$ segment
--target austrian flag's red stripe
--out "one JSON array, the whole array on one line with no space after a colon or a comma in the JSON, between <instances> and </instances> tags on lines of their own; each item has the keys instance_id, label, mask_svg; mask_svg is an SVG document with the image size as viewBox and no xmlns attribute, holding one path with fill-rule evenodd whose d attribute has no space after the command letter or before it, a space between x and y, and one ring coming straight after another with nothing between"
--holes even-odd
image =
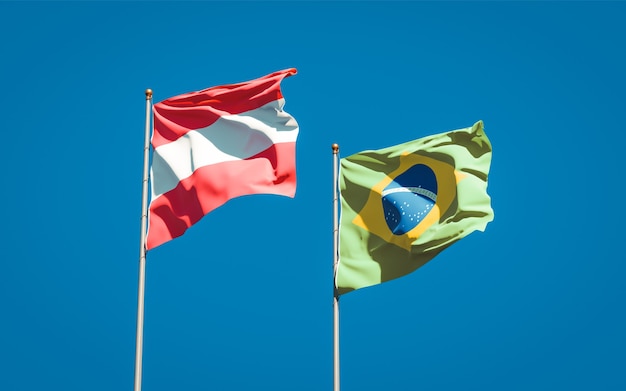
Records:
<instances>
[{"instance_id":1,"label":"austrian flag's red stripe","mask_svg":"<svg viewBox=\"0 0 626 391\"><path fill-rule=\"evenodd\" d=\"M222 115L231 114L237 114L256 109L268 103L283 98L280 88L281 81L286 77L296 74L296 70L292 68L274 73L249 82L214 87L196 92L181 95L165 100L154 105L154 132L151 145L155 148L176 140L190 131L207 127L219 119Z\"/></svg>"},{"instance_id":2,"label":"austrian flag's red stripe","mask_svg":"<svg viewBox=\"0 0 626 391\"><path fill-rule=\"evenodd\" d=\"M275 144L268 149L245 160L229 161L203 167L197 170L189 177L183 180L173 189L153 200L150 206L150 226L146 246L148 250L181 235L190 227L197 222L206 214L220 206L230 199L247 194L275 194L294 197L296 188L295 165L295 142Z\"/></svg>"}]
</instances>

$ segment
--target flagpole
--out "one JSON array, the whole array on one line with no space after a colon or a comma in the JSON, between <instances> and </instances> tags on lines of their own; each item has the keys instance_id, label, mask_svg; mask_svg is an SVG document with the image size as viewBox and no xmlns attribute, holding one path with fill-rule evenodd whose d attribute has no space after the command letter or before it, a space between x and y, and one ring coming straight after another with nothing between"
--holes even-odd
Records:
<instances>
[{"instance_id":1,"label":"flagpole","mask_svg":"<svg viewBox=\"0 0 626 391\"><path fill-rule=\"evenodd\" d=\"M333 303L334 317L333 338L334 344L333 348L334 352L334 391L340 391L339 340L339 296L337 288L336 281L338 262L338 158L339 144L332 144L333 156L333 190L334 194L333 205L333 223L334 227L333 232L333 238L334 246L333 255L334 253L333 268L334 275L333 282L334 288Z\"/></svg>"},{"instance_id":2,"label":"flagpole","mask_svg":"<svg viewBox=\"0 0 626 391\"><path fill-rule=\"evenodd\" d=\"M139 275L138 290L137 321L136 338L135 375L134 384L134 391L141 391L142 369L143 333L144 313L145 281L146 247L145 245L146 235L148 200L149 157L150 125L150 118L152 94L152 89L146 89L145 93L146 97L146 114L145 129L144 150L143 173L142 198L141 226L140 237Z\"/></svg>"}]
</instances>

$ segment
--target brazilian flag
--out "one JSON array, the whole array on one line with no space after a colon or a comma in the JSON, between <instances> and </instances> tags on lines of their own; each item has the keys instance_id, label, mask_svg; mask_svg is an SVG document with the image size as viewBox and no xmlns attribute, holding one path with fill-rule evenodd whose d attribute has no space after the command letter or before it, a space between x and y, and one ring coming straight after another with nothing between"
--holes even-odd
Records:
<instances>
[{"instance_id":1,"label":"brazilian flag","mask_svg":"<svg viewBox=\"0 0 626 391\"><path fill-rule=\"evenodd\" d=\"M341 159L340 182L341 214L339 232L339 260L334 281L339 294L377 284L403 276L419 268L446 248L475 230L484 230L488 222L493 220L490 198L486 191L492 152L491 144L484 132L483 124L481 120L471 127L434 135L383 149L363 152Z\"/></svg>"}]
</instances>

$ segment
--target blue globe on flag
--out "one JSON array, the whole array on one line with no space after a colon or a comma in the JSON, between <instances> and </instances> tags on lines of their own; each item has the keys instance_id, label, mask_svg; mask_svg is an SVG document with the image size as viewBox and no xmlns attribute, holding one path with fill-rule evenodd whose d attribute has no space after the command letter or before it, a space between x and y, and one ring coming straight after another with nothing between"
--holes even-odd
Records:
<instances>
[{"instance_id":1,"label":"blue globe on flag","mask_svg":"<svg viewBox=\"0 0 626 391\"><path fill-rule=\"evenodd\" d=\"M403 235L410 231L418 225L432 209L436 202L438 188L435 174L431 168L423 164L416 164L411 167L395 178L382 192L382 200L385 219L388 227L394 235Z\"/></svg>"}]
</instances>

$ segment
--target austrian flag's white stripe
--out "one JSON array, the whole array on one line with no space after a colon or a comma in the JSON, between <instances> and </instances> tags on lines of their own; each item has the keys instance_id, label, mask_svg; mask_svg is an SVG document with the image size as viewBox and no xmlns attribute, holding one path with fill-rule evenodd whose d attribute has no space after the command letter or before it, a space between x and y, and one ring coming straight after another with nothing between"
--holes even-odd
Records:
<instances>
[{"instance_id":1,"label":"austrian flag's white stripe","mask_svg":"<svg viewBox=\"0 0 626 391\"><path fill-rule=\"evenodd\" d=\"M224 115L214 123L207 127L191 131L174 141L156 148L153 155L152 170L160 174L152 183L152 200L175 188L182 180L191 176L193 172L202 167L224 162L247 159L266 150L275 144L286 143L295 143L298 135L298 125L293 117L282 110L284 99L279 99L256 109L235 115Z\"/></svg>"}]
</instances>

